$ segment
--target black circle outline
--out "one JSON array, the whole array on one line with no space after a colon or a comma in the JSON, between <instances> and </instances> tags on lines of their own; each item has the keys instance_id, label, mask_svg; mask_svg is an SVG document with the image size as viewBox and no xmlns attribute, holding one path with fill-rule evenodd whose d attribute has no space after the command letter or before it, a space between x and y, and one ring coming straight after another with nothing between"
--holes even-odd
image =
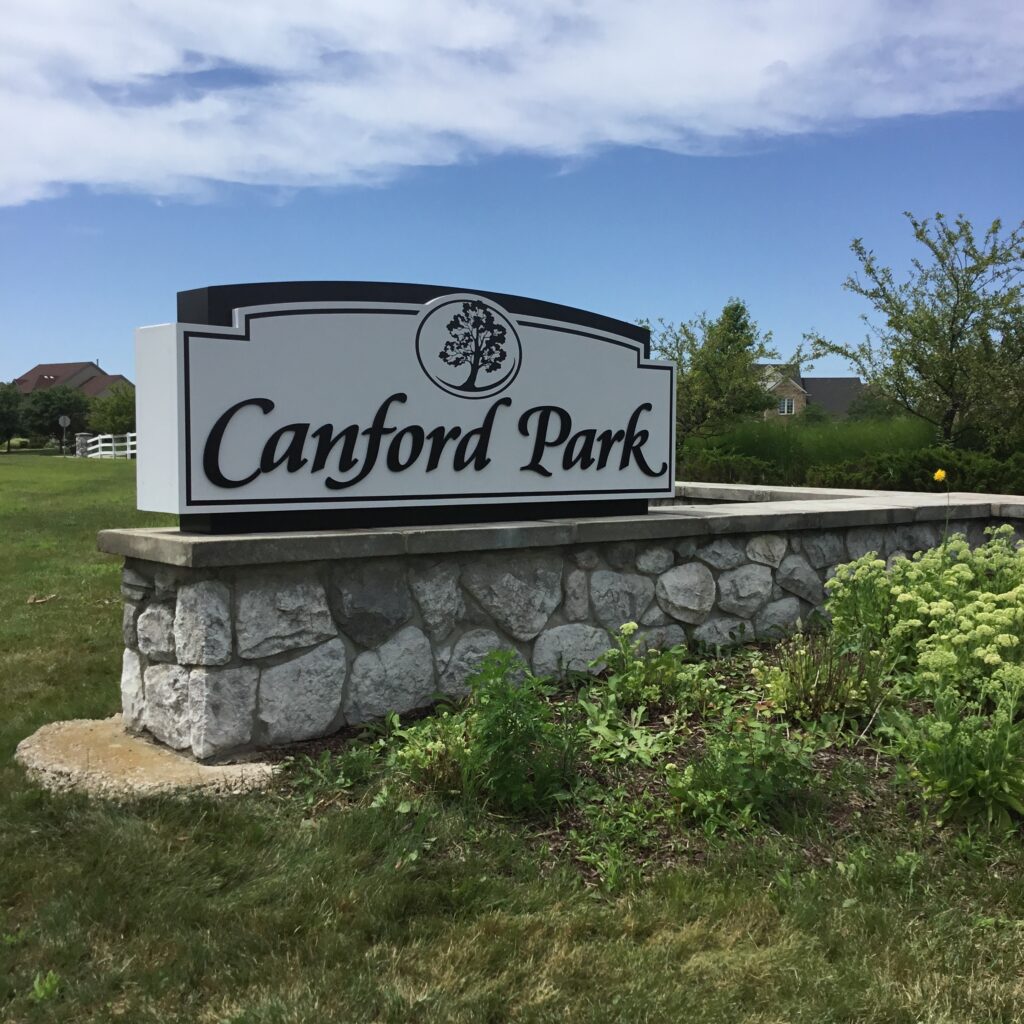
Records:
<instances>
[{"instance_id":1,"label":"black circle outline","mask_svg":"<svg viewBox=\"0 0 1024 1024\"><path fill-rule=\"evenodd\" d=\"M415 348L417 359L425 376L439 389L452 396L472 400L481 400L493 397L505 391L515 380L522 366L523 360L522 343L511 316L500 307L482 297L468 293L463 297L452 298L435 304L423 314L418 325L415 338ZM445 306L469 301L477 301L489 308L500 316L508 326L516 342L518 353L518 362L513 372L496 390L478 394L470 394L449 385L432 375L425 365L421 354L420 341L422 329L428 319Z\"/></svg>"}]
</instances>

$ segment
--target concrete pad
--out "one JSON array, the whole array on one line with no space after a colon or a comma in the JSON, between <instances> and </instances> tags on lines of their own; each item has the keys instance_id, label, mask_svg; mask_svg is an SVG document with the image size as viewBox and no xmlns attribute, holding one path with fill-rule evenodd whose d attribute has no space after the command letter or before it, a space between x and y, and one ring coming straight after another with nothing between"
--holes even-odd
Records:
<instances>
[{"instance_id":1,"label":"concrete pad","mask_svg":"<svg viewBox=\"0 0 1024 1024\"><path fill-rule=\"evenodd\" d=\"M228 795L264 788L273 780L273 766L265 761L220 765L206 765L142 737L125 732L120 714L104 720L72 720L45 725L18 745L15 758L34 782L54 792L79 791L89 795L118 800L134 799L157 795Z\"/></svg>"}]
</instances>

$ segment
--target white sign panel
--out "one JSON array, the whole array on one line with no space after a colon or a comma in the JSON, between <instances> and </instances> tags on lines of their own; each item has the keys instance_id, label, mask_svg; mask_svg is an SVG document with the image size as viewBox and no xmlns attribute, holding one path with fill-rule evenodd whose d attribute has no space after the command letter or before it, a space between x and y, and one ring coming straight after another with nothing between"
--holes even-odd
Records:
<instances>
[{"instance_id":1,"label":"white sign panel","mask_svg":"<svg viewBox=\"0 0 1024 1024\"><path fill-rule=\"evenodd\" d=\"M645 332L624 323L622 333L602 328L619 322L520 299L514 310L483 294L445 293L423 302L326 300L253 304L233 309L231 325L176 323L137 331L138 482L139 508L185 514L634 499L672 496L674 475L674 366L648 359ZM569 314L565 320L536 315L535 311Z\"/></svg>"}]
</instances>

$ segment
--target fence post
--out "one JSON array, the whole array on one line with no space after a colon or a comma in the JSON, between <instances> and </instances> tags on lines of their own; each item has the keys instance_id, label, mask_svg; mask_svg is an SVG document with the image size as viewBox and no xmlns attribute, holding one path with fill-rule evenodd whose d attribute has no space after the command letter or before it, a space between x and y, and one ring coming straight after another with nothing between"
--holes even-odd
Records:
<instances>
[{"instance_id":1,"label":"fence post","mask_svg":"<svg viewBox=\"0 0 1024 1024\"><path fill-rule=\"evenodd\" d=\"M88 457L88 442L92 435L90 432L79 432L75 434L75 457Z\"/></svg>"}]
</instances>

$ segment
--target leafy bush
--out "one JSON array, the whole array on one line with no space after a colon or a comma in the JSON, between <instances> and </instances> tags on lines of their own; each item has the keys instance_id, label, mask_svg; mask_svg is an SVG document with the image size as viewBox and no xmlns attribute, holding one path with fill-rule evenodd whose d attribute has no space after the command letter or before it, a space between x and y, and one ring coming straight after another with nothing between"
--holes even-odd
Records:
<instances>
[{"instance_id":1,"label":"leafy bush","mask_svg":"<svg viewBox=\"0 0 1024 1024\"><path fill-rule=\"evenodd\" d=\"M467 707L458 711L448 709L395 732L396 744L390 759L393 766L414 783L443 794L463 793L495 807L517 813L549 810L571 786L575 771L576 727L556 719L545 682L529 674L513 652L499 651L488 655L468 682L472 693Z\"/></svg>"},{"instance_id":2,"label":"leafy bush","mask_svg":"<svg viewBox=\"0 0 1024 1024\"><path fill-rule=\"evenodd\" d=\"M745 715L728 709L707 735L703 755L681 769L674 764L666 765L666 783L684 818L700 823L709 833L721 829L745 828L757 823L771 823L803 801L811 791L813 743L806 735L792 730L782 722L772 720L756 709L753 715Z\"/></svg>"},{"instance_id":3,"label":"leafy bush","mask_svg":"<svg viewBox=\"0 0 1024 1024\"><path fill-rule=\"evenodd\" d=\"M799 719L816 721L831 715L850 716L855 720L877 709L886 693L889 674L887 660L882 650L861 644L843 645L833 632L828 630L796 635L778 645L772 654L773 662L755 670L770 699L788 714Z\"/></svg>"},{"instance_id":4,"label":"leafy bush","mask_svg":"<svg viewBox=\"0 0 1024 1024\"><path fill-rule=\"evenodd\" d=\"M966 450L932 447L924 447L917 450L891 452L831 465L817 464L810 467L806 475L806 483L811 486L928 491L936 489L932 477L936 467L942 466L947 472L947 482L951 490L1003 493L1024 493L1024 453L1015 453L1006 459L997 459L985 453Z\"/></svg>"},{"instance_id":5,"label":"leafy bush","mask_svg":"<svg viewBox=\"0 0 1024 1024\"><path fill-rule=\"evenodd\" d=\"M631 639L638 631L637 622L624 623L617 634L612 635L613 646L594 663L592 667L603 665L607 668L600 685L624 710L644 706L676 705L705 671L705 665L685 663L686 649L680 645L664 651L646 647L643 641Z\"/></svg>"}]
</instances>

